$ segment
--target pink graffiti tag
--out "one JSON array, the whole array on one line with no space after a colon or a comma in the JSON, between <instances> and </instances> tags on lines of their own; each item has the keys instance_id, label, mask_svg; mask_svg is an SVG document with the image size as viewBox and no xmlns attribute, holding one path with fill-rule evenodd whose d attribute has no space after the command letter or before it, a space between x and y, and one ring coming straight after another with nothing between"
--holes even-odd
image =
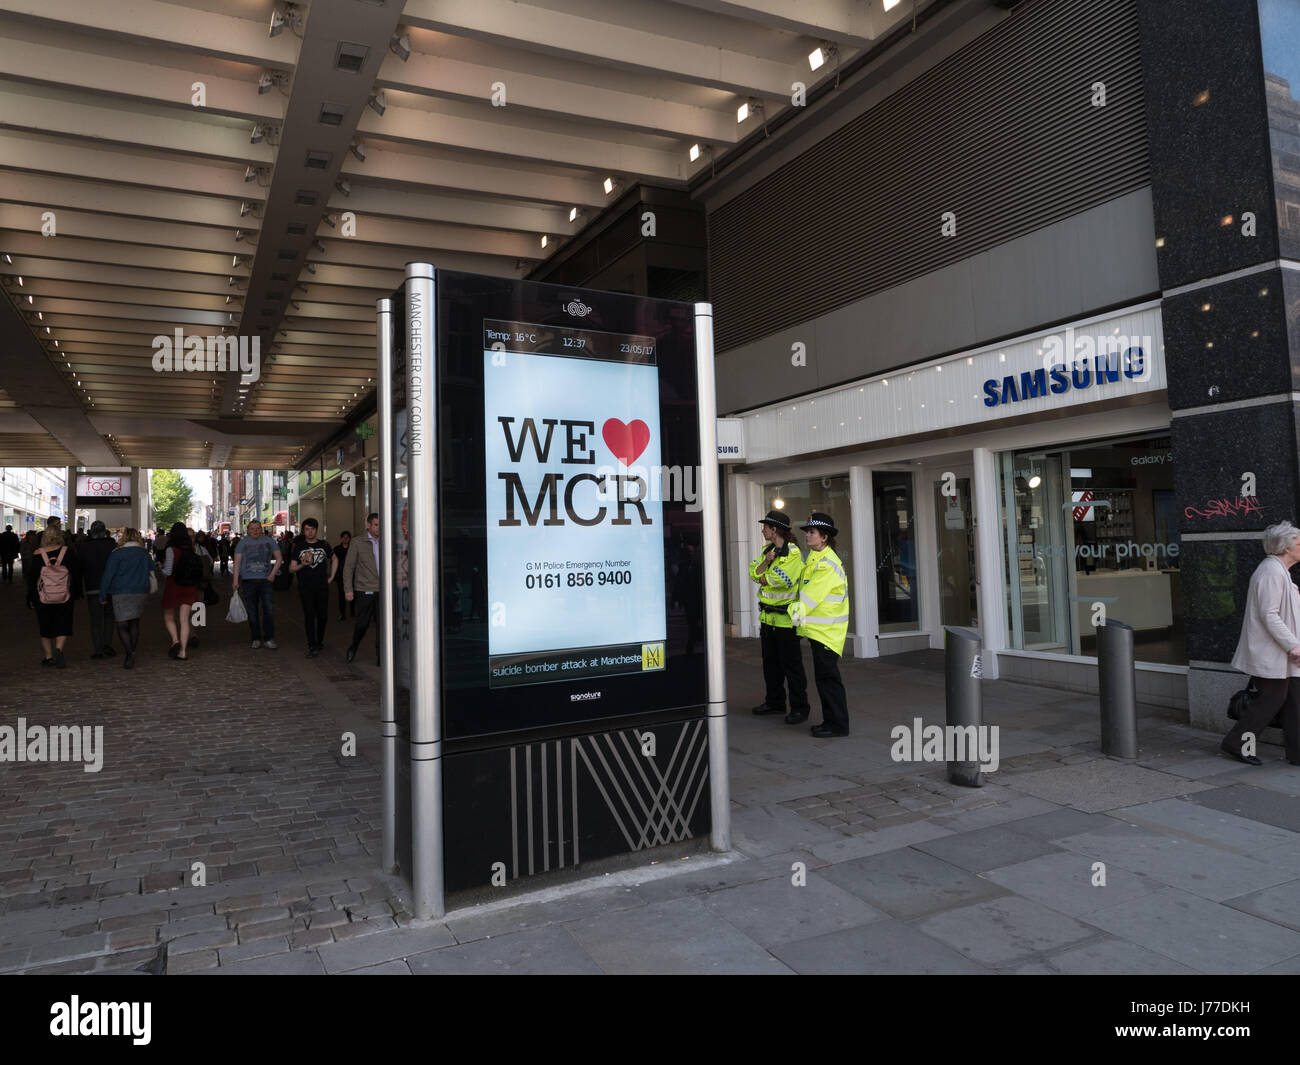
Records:
<instances>
[{"instance_id":1,"label":"pink graffiti tag","mask_svg":"<svg viewBox=\"0 0 1300 1065\"><path fill-rule=\"evenodd\" d=\"M1228 517L1240 514L1262 514L1264 510L1256 497L1239 497L1233 499L1225 498L1207 500L1202 507L1188 506L1185 510L1185 517L1216 518Z\"/></svg>"}]
</instances>

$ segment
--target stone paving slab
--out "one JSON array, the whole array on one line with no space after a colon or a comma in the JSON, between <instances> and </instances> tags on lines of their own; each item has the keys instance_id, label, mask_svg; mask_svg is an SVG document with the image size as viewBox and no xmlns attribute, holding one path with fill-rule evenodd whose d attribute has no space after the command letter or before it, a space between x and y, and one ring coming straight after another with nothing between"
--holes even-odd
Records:
<instances>
[{"instance_id":1,"label":"stone paving slab","mask_svg":"<svg viewBox=\"0 0 1300 1065\"><path fill-rule=\"evenodd\" d=\"M1095 929L1030 900L1014 895L934 915L917 922L918 929L973 960L990 967L1000 967L1095 936Z\"/></svg>"},{"instance_id":2,"label":"stone paving slab","mask_svg":"<svg viewBox=\"0 0 1300 1065\"><path fill-rule=\"evenodd\" d=\"M1255 788L1243 783L1229 787L1214 789L1193 797L1192 801L1204 806L1234 814L1238 817L1282 828L1292 833L1300 833L1300 802L1278 802L1276 792L1261 788ZM1293 838L1300 843L1300 834Z\"/></svg>"},{"instance_id":3,"label":"stone paving slab","mask_svg":"<svg viewBox=\"0 0 1300 1065\"><path fill-rule=\"evenodd\" d=\"M951 948L926 935L911 925L890 917L864 926L773 947L773 953L795 972L813 975L840 975L871 974L890 975L979 974L988 970Z\"/></svg>"},{"instance_id":4,"label":"stone paving slab","mask_svg":"<svg viewBox=\"0 0 1300 1065\"><path fill-rule=\"evenodd\" d=\"M1162 889L1167 885L1148 876L1131 871L1113 863L1104 869L1104 881L1100 879L1093 860L1074 852L1058 850L1053 853L984 872L983 876L1014 894L1031 899L1065 914L1081 918L1096 910L1119 904Z\"/></svg>"},{"instance_id":5,"label":"stone paving slab","mask_svg":"<svg viewBox=\"0 0 1300 1065\"><path fill-rule=\"evenodd\" d=\"M1126 903L1095 912L1088 917L1088 922L1114 935L1167 956L1201 973L1238 974L1255 972L1300 954L1300 934L1172 887Z\"/></svg>"},{"instance_id":6,"label":"stone paving slab","mask_svg":"<svg viewBox=\"0 0 1300 1065\"><path fill-rule=\"evenodd\" d=\"M911 919L996 898L1007 893L1000 886L914 847L836 864L821 873L824 878L896 918Z\"/></svg>"},{"instance_id":7,"label":"stone paving slab","mask_svg":"<svg viewBox=\"0 0 1300 1065\"><path fill-rule=\"evenodd\" d=\"M1036 772L1019 775L1015 780L1015 788L1038 798L1088 812L1103 812L1154 800L1187 794L1207 789L1210 785L1145 768L1135 764L1109 760L1099 760L1082 764L1058 766Z\"/></svg>"},{"instance_id":8,"label":"stone paving slab","mask_svg":"<svg viewBox=\"0 0 1300 1065\"><path fill-rule=\"evenodd\" d=\"M421 975L542 975L559 972L578 975L599 975L603 971L582 948L564 926L554 925L413 955L406 962L413 973Z\"/></svg>"},{"instance_id":9,"label":"stone paving slab","mask_svg":"<svg viewBox=\"0 0 1300 1065\"><path fill-rule=\"evenodd\" d=\"M815 873L806 873L801 878L796 872L783 878L776 878L711 893L703 901L709 910L765 947L857 926L882 918L883 913Z\"/></svg>"},{"instance_id":10,"label":"stone paving slab","mask_svg":"<svg viewBox=\"0 0 1300 1065\"><path fill-rule=\"evenodd\" d=\"M687 897L619 912L602 914L567 924L566 928L586 954L607 974L679 975L750 975L791 973L790 969L750 937L716 916L696 897Z\"/></svg>"},{"instance_id":11,"label":"stone paving slab","mask_svg":"<svg viewBox=\"0 0 1300 1065\"><path fill-rule=\"evenodd\" d=\"M1002 825L957 834L913 845L916 849L973 873L977 873L1058 852L1059 848L1038 838L1018 833Z\"/></svg>"},{"instance_id":12,"label":"stone paving slab","mask_svg":"<svg viewBox=\"0 0 1300 1065\"><path fill-rule=\"evenodd\" d=\"M1120 975L1196 975L1197 970L1125 940L1107 936L1097 940L1050 955L1041 961L1015 970L1016 974Z\"/></svg>"}]
</instances>

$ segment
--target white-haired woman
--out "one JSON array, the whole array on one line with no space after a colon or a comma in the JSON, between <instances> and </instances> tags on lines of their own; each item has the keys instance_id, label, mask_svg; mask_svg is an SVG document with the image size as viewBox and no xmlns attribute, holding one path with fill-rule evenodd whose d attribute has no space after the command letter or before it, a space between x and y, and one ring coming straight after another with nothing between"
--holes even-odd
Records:
<instances>
[{"instance_id":1,"label":"white-haired woman","mask_svg":"<svg viewBox=\"0 0 1300 1065\"><path fill-rule=\"evenodd\" d=\"M1251 577L1240 639L1232 663L1233 667L1253 677L1259 692L1221 743L1223 752L1250 765L1262 765L1260 758L1241 752L1244 739L1249 733L1258 745L1259 735L1281 708L1287 761L1300 766L1300 591L1290 577L1290 568L1300 560L1300 530L1287 521L1265 529L1264 546L1266 556Z\"/></svg>"}]
</instances>

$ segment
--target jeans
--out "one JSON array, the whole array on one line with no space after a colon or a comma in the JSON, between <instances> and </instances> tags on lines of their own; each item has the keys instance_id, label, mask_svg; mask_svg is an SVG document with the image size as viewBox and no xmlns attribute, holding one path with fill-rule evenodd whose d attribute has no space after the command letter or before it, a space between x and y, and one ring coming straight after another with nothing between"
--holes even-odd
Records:
<instances>
[{"instance_id":1,"label":"jeans","mask_svg":"<svg viewBox=\"0 0 1300 1065\"><path fill-rule=\"evenodd\" d=\"M309 649L322 647L325 633L329 609L329 591L327 583L315 582L305 582L299 577L299 593L303 611L307 643Z\"/></svg>"},{"instance_id":2,"label":"jeans","mask_svg":"<svg viewBox=\"0 0 1300 1065\"><path fill-rule=\"evenodd\" d=\"M267 579L240 580L239 593L247 611L252 641L274 640L273 597L272 583ZM259 604L261 609L261 617L260 622L258 612Z\"/></svg>"},{"instance_id":3,"label":"jeans","mask_svg":"<svg viewBox=\"0 0 1300 1065\"><path fill-rule=\"evenodd\" d=\"M12 558L0 558L0 574L6 582L12 583L14 579L14 564L15 560Z\"/></svg>"},{"instance_id":4,"label":"jeans","mask_svg":"<svg viewBox=\"0 0 1300 1065\"><path fill-rule=\"evenodd\" d=\"M90 618L90 630L93 653L100 653L106 648L112 648L114 626L114 619L111 602L104 604L100 603L98 589L87 589L86 596Z\"/></svg>"}]
</instances>

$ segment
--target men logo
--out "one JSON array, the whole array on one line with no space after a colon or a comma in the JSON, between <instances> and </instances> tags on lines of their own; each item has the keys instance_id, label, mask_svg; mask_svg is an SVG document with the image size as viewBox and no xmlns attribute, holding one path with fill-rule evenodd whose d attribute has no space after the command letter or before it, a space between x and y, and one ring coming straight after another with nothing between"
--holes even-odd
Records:
<instances>
[{"instance_id":1,"label":"men logo","mask_svg":"<svg viewBox=\"0 0 1300 1065\"><path fill-rule=\"evenodd\" d=\"M642 644L642 671L664 670L665 666L663 643Z\"/></svg>"},{"instance_id":2,"label":"men logo","mask_svg":"<svg viewBox=\"0 0 1300 1065\"><path fill-rule=\"evenodd\" d=\"M585 317L591 313L593 309L577 299L573 299L564 308L567 313L573 316L580 317Z\"/></svg>"}]
</instances>

